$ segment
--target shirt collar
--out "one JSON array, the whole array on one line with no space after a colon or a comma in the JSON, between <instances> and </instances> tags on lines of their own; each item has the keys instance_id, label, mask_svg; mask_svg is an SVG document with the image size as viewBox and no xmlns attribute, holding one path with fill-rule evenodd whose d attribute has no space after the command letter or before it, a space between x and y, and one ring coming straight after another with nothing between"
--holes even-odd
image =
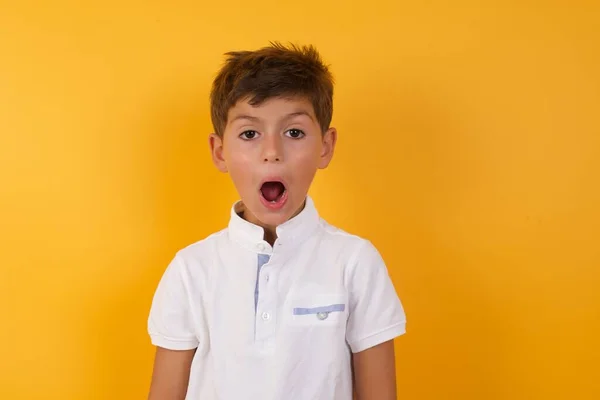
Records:
<instances>
[{"instance_id":1,"label":"shirt collar","mask_svg":"<svg viewBox=\"0 0 600 400\"><path fill-rule=\"evenodd\" d=\"M276 228L277 237L276 246L279 249L288 249L296 246L312 235L319 224L320 218L313 201L311 197L307 195L304 206L301 212L297 215ZM233 204L231 208L230 217L228 228L229 234L232 239L244 247L258 253L271 254L273 250L269 243L264 240L264 231L262 227L251 223L243 219L239 214L244 209L244 205L241 200Z\"/></svg>"}]
</instances>

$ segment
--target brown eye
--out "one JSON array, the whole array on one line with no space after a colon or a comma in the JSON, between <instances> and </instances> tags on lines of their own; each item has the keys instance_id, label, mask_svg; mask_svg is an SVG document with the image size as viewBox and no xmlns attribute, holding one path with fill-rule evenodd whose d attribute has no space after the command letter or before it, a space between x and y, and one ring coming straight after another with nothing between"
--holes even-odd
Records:
<instances>
[{"instance_id":1,"label":"brown eye","mask_svg":"<svg viewBox=\"0 0 600 400\"><path fill-rule=\"evenodd\" d=\"M292 138L297 139L304 137L305 135L303 131L298 129L291 129L286 132L286 134L287 136Z\"/></svg>"},{"instance_id":2,"label":"brown eye","mask_svg":"<svg viewBox=\"0 0 600 400\"><path fill-rule=\"evenodd\" d=\"M240 138L241 138L245 140L250 140L255 138L258 134L257 132L252 130L247 130L249 131L244 131L244 132L240 134Z\"/></svg>"}]
</instances>

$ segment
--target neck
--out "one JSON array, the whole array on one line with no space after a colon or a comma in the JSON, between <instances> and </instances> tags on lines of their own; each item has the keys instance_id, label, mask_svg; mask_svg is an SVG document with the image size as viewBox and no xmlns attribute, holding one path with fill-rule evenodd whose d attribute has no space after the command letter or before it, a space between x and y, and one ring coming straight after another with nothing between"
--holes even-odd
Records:
<instances>
[{"instance_id":1,"label":"neck","mask_svg":"<svg viewBox=\"0 0 600 400\"><path fill-rule=\"evenodd\" d=\"M275 229L267 228L263 228L265 233L264 234L264 240L268 242L271 246L274 246L274 244L277 238L277 235Z\"/></svg>"}]
</instances>

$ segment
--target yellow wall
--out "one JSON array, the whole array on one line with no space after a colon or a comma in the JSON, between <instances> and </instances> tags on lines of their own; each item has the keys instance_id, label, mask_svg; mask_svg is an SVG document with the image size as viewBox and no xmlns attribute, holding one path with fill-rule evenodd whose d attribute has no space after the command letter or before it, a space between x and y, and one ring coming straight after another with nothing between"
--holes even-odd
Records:
<instances>
[{"instance_id":1,"label":"yellow wall","mask_svg":"<svg viewBox=\"0 0 600 400\"><path fill-rule=\"evenodd\" d=\"M153 353L144 326L154 288L172 254L178 249L224 226L235 193L230 183L211 166L207 149L209 85L225 51L260 47L272 39L316 44L332 67L337 79L334 122L341 134L337 155L330 169L318 177L312 192L323 216L344 229L371 238L386 259L409 316L408 334L398 341L398 383L402 399L600 399L599 367L600 363L600 6L591 2L546 2L545 6L505 1L483 7L465 2L376 1L354 6L344 1L262 2L216 2L207 6L198 1L7 2L0 2L0 399L141 399L147 394Z\"/></svg>"}]
</instances>

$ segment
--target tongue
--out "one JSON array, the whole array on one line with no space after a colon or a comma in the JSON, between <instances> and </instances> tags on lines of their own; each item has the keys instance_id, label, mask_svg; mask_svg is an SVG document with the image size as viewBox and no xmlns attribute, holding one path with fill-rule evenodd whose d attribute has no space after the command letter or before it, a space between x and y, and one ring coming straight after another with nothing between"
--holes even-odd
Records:
<instances>
[{"instance_id":1,"label":"tongue","mask_svg":"<svg viewBox=\"0 0 600 400\"><path fill-rule=\"evenodd\" d=\"M279 182L268 182L262 185L261 191L263 196L266 200L271 202L276 200L280 197L284 190L283 184Z\"/></svg>"}]
</instances>

